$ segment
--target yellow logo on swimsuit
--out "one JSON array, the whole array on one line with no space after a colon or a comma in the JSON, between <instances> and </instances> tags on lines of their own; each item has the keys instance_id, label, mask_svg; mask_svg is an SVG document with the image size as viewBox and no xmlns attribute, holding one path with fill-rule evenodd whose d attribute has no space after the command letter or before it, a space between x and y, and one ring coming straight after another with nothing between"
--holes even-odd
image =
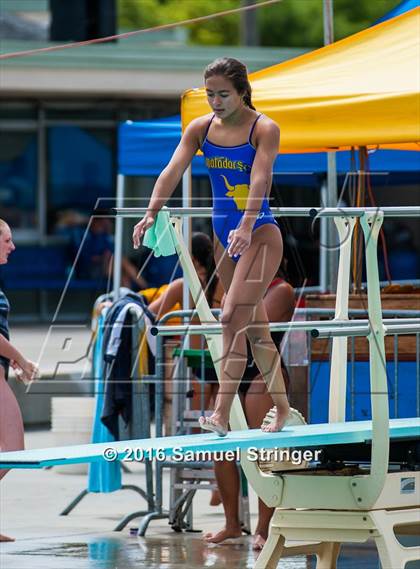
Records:
<instances>
[{"instance_id":1,"label":"yellow logo on swimsuit","mask_svg":"<svg viewBox=\"0 0 420 569\"><path fill-rule=\"evenodd\" d=\"M225 185L228 191L225 195L228 197L233 197L234 201L236 205L239 210L245 211L249 193L249 184L237 184L232 186L224 175L221 176L224 180Z\"/></svg>"},{"instance_id":2,"label":"yellow logo on swimsuit","mask_svg":"<svg viewBox=\"0 0 420 569\"><path fill-rule=\"evenodd\" d=\"M210 157L206 158L206 165L208 169L222 169L237 170L241 172L249 172L251 169L249 165L239 160L231 160L225 157L220 157L216 156L214 157Z\"/></svg>"}]
</instances>

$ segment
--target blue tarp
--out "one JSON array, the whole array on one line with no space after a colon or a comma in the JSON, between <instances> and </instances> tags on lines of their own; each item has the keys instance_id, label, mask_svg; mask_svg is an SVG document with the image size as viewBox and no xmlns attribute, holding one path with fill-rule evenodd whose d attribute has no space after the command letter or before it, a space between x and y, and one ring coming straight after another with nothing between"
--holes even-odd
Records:
<instances>
[{"instance_id":1,"label":"blue tarp","mask_svg":"<svg viewBox=\"0 0 420 569\"><path fill-rule=\"evenodd\" d=\"M120 174L157 177L170 159L181 138L181 123L179 115L154 121L130 122L120 123L118 137L118 170ZM370 171L374 174L373 181L374 185L386 185L391 183L412 184L420 182L420 151L379 150L369 154ZM318 186L320 178L324 176L327 170L327 153L310 153L306 154L279 154L274 166L274 172L279 178L279 183L288 184ZM351 170L351 154L347 151L337 152L337 173L342 176ZM193 176L203 176L208 174L202 155L193 158L192 170Z\"/></svg>"},{"instance_id":2,"label":"blue tarp","mask_svg":"<svg viewBox=\"0 0 420 569\"><path fill-rule=\"evenodd\" d=\"M134 122L130 121L120 124L118 136L118 172L125 175L158 176L162 170L168 163L181 138L181 120L179 115L151 121ZM192 163L193 175L205 176L207 172L202 156L196 156Z\"/></svg>"},{"instance_id":3,"label":"blue tarp","mask_svg":"<svg viewBox=\"0 0 420 569\"><path fill-rule=\"evenodd\" d=\"M389 396L389 413L390 419L415 417L417 415L416 408L416 361L410 361L398 362L398 383L395 382L395 362L388 361L386 367ZM352 373L352 364L348 362L347 371L348 379L347 384L346 407L346 421L355 421L371 419L371 409L370 376L369 362L355 361L354 366L354 382L351 381ZM320 424L328 421L330 362L312 360L310 368L310 423Z\"/></svg>"},{"instance_id":4,"label":"blue tarp","mask_svg":"<svg viewBox=\"0 0 420 569\"><path fill-rule=\"evenodd\" d=\"M386 14L375 22L374 25L378 24L382 22L398 16L410 10L420 6L420 0L404 0L393 9Z\"/></svg>"}]
</instances>

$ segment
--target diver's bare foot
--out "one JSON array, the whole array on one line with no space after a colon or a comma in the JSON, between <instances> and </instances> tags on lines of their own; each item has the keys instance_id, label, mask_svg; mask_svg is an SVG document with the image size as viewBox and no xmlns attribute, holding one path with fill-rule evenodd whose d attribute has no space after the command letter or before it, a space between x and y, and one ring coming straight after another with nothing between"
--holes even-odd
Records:
<instances>
[{"instance_id":1,"label":"diver's bare foot","mask_svg":"<svg viewBox=\"0 0 420 569\"><path fill-rule=\"evenodd\" d=\"M253 537L252 547L253 551L261 551L263 548L265 544L266 540L261 534L256 533Z\"/></svg>"},{"instance_id":2,"label":"diver's bare foot","mask_svg":"<svg viewBox=\"0 0 420 569\"><path fill-rule=\"evenodd\" d=\"M211 498L209 504L211 506L217 506L221 504L222 502L221 496L219 491L218 489L214 489L211 494Z\"/></svg>"},{"instance_id":3,"label":"diver's bare foot","mask_svg":"<svg viewBox=\"0 0 420 569\"><path fill-rule=\"evenodd\" d=\"M209 417L203 416L199 417L199 424L202 429L214 432L221 437L225 437L228 432L228 425L220 422L218 417L214 414Z\"/></svg>"},{"instance_id":4,"label":"diver's bare foot","mask_svg":"<svg viewBox=\"0 0 420 569\"><path fill-rule=\"evenodd\" d=\"M227 539L236 538L240 538L242 535L242 531L239 525L238 527L227 528L227 527L220 531L216 533L209 533L205 534L203 538L205 542L217 544L222 542Z\"/></svg>"},{"instance_id":5,"label":"diver's bare foot","mask_svg":"<svg viewBox=\"0 0 420 569\"><path fill-rule=\"evenodd\" d=\"M14 542L15 540L15 539L8 536L6 536L2 534L0 534L0 542Z\"/></svg>"},{"instance_id":6,"label":"diver's bare foot","mask_svg":"<svg viewBox=\"0 0 420 569\"><path fill-rule=\"evenodd\" d=\"M264 422L261 427L261 430L265 432L277 432L281 431L289 415L290 407L288 404L283 406L279 410L279 406L275 407L275 412L272 420L268 422Z\"/></svg>"}]
</instances>

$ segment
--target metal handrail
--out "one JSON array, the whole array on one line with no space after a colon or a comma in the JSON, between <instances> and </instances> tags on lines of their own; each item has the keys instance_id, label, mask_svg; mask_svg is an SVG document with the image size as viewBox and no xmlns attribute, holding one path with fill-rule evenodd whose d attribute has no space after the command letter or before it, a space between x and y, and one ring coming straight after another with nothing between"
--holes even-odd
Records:
<instances>
[{"instance_id":1,"label":"metal handrail","mask_svg":"<svg viewBox=\"0 0 420 569\"><path fill-rule=\"evenodd\" d=\"M339 327L334 326L311 330L311 337L316 338L343 337L368 336L373 331L371 325L361 325L350 328L345 326ZM416 324L404 324L384 325L384 335L390 335L415 334L420 334L420 321Z\"/></svg>"},{"instance_id":2,"label":"metal handrail","mask_svg":"<svg viewBox=\"0 0 420 569\"><path fill-rule=\"evenodd\" d=\"M330 208L308 207L285 208L283 207L271 207L270 209L273 215L284 217L308 217L312 218L321 217L360 217L366 213L374 214L381 212L386 217L413 217L420 216L420 207L416 206L405 206L403 207L360 208L356 207ZM171 216L184 217L212 217L213 213L213 208L209 207L175 207L171 208L167 208ZM117 207L113 209L118 217L131 218L135 218L149 211L148 207L130 208Z\"/></svg>"},{"instance_id":3,"label":"metal handrail","mask_svg":"<svg viewBox=\"0 0 420 569\"><path fill-rule=\"evenodd\" d=\"M322 329L324 333L331 335L343 336L348 335L360 335L352 333L357 329L370 330L369 321L365 319L363 320L307 321L289 322L269 323L269 328L271 332L278 331L301 330L312 331L315 329ZM189 335L200 334L222 334L222 324L205 324L198 324L170 326L153 326L150 333L155 336ZM395 324L395 319L386 319L383 321L387 329L396 329L398 334L398 330L403 326L411 326L414 331L405 333L415 333L420 332L420 319L412 318L406 319L399 319L399 324ZM340 332L332 333L331 330L337 330ZM267 326L263 322L261 326ZM259 325L254 323L254 327Z\"/></svg>"}]
</instances>

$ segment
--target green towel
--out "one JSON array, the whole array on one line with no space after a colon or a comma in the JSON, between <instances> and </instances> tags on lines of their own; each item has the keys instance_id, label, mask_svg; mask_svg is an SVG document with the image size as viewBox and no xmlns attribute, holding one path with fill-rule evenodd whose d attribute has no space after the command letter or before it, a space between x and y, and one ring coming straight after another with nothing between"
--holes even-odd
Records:
<instances>
[{"instance_id":1,"label":"green towel","mask_svg":"<svg viewBox=\"0 0 420 569\"><path fill-rule=\"evenodd\" d=\"M176 253L171 231L172 226L170 220L169 211L164 211L160 210L156 218L154 225L146 231L143 242L143 245L151 249L153 249L155 257L165 256L169 256Z\"/></svg>"}]
</instances>

